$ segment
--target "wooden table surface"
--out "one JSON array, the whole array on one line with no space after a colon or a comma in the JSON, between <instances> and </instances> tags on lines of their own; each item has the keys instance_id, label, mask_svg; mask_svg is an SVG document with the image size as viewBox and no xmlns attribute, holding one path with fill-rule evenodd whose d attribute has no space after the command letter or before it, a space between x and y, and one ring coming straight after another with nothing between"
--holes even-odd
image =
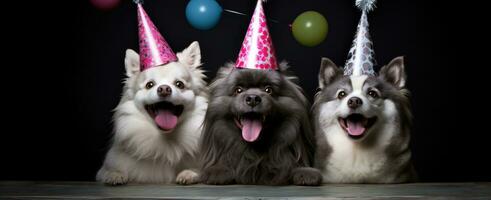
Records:
<instances>
[{"instance_id":1,"label":"wooden table surface","mask_svg":"<svg viewBox=\"0 0 491 200\"><path fill-rule=\"evenodd\" d=\"M112 187L93 182L23 182L1 181L0 186L0 199L491 199L491 182L473 183L426 183L373 185L375 184L333 184L316 187L286 186L266 186L244 185L217 186L201 185L182 186L176 185L144 185L134 184Z\"/></svg>"}]
</instances>

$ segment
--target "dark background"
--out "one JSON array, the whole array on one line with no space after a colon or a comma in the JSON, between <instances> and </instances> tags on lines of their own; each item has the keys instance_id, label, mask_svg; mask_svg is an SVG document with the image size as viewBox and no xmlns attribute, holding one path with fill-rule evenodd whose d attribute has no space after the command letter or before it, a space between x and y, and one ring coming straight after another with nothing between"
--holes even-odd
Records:
<instances>
[{"instance_id":1,"label":"dark background","mask_svg":"<svg viewBox=\"0 0 491 200\"><path fill-rule=\"evenodd\" d=\"M112 128L111 115L119 100L124 72L123 63L125 48L137 49L137 29L136 6L128 0L123 0L122 4L110 11L98 11L87 1L62 1L20 2L16 5L5 5L3 36L4 50L2 66L3 116L0 146L1 160L0 180L93 180L96 172L101 165L110 140ZM478 75L487 64L476 65L478 46L469 47L479 38L485 39L484 23L479 33L469 26L480 18L464 14L465 1L453 6L446 1L404 0L380 0L374 12L369 14L370 30L375 45L376 59L381 66L397 56L405 55L408 78L408 86L412 93L414 121L412 145L414 163L423 181L491 181L488 139L490 132L485 130L486 122L477 122L478 115L460 114L465 111L472 110L479 112L486 107L486 98L477 92L476 85L484 85L485 79L466 80L463 72L478 69ZM321 56L329 57L340 66L344 63L361 13L354 6L354 0L271 0L264 4L267 16L281 23L268 23L279 60L289 60L308 97L312 99L317 83L317 75ZM213 78L218 67L227 61L235 61L250 17L224 13L217 27L209 31L202 31L192 28L186 21L184 11L188 0L147 0L144 5L148 14L175 51L180 51L195 40L200 42L203 62L209 78ZM315 10L322 13L328 20L329 30L327 38L321 45L311 48L301 46L293 38L288 26L299 14L308 10ZM217 0L224 8L251 14L256 2L252 0Z\"/></svg>"}]
</instances>

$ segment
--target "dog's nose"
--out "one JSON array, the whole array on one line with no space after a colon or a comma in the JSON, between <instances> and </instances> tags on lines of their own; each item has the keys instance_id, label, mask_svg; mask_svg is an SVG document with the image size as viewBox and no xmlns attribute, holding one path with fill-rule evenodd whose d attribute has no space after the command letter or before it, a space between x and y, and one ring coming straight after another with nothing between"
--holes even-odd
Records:
<instances>
[{"instance_id":1,"label":"dog's nose","mask_svg":"<svg viewBox=\"0 0 491 200\"><path fill-rule=\"evenodd\" d=\"M260 97L256 95L248 95L245 99L247 105L251 106L252 107L253 107L261 103L261 97Z\"/></svg>"},{"instance_id":2,"label":"dog's nose","mask_svg":"<svg viewBox=\"0 0 491 200\"><path fill-rule=\"evenodd\" d=\"M349 99L347 103L349 108L355 109L359 107L363 104L362 99L361 99L357 97L353 97Z\"/></svg>"},{"instance_id":3,"label":"dog's nose","mask_svg":"<svg viewBox=\"0 0 491 200\"><path fill-rule=\"evenodd\" d=\"M157 91L158 95L162 97L166 97L172 94L172 88L170 86L166 85L162 85L158 87Z\"/></svg>"}]
</instances>

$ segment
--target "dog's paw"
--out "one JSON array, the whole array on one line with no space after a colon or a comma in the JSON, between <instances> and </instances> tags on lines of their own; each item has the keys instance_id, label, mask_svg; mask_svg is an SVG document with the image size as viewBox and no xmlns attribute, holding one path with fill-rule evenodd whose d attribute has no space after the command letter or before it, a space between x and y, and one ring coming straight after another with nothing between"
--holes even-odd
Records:
<instances>
[{"instance_id":1,"label":"dog's paw","mask_svg":"<svg viewBox=\"0 0 491 200\"><path fill-rule=\"evenodd\" d=\"M184 170L178 174L176 178L176 183L179 184L185 185L192 184L196 184L199 180L199 175L195 171L189 170Z\"/></svg>"},{"instance_id":2,"label":"dog's paw","mask_svg":"<svg viewBox=\"0 0 491 200\"><path fill-rule=\"evenodd\" d=\"M211 167L209 168L204 170L201 175L201 180L204 184L217 185L222 185L233 184L234 180L233 171L225 168L217 167Z\"/></svg>"},{"instance_id":3,"label":"dog's paw","mask_svg":"<svg viewBox=\"0 0 491 200\"><path fill-rule=\"evenodd\" d=\"M119 172L115 171L106 171L102 173L100 171L97 179L105 184L115 186L119 185L123 185L127 183L128 181L128 177Z\"/></svg>"},{"instance_id":4,"label":"dog's paw","mask_svg":"<svg viewBox=\"0 0 491 200\"><path fill-rule=\"evenodd\" d=\"M322 176L321 172L317 169L308 167L301 167L293 170L293 179L292 177L293 184L297 185L310 186L317 186L321 184L322 182Z\"/></svg>"}]
</instances>

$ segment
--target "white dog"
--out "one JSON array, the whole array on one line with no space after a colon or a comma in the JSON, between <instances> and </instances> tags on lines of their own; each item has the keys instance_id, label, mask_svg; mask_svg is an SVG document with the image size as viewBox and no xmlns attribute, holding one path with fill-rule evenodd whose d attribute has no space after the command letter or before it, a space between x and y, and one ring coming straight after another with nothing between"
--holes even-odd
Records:
<instances>
[{"instance_id":1,"label":"white dog","mask_svg":"<svg viewBox=\"0 0 491 200\"><path fill-rule=\"evenodd\" d=\"M97 174L96 179L107 184L114 185L124 184L128 182L145 183L170 183L174 181L181 184L191 184L198 181L198 172L192 169L198 168L196 158L202 123L207 107L207 95L206 84L204 80L205 76L200 68L201 62L200 48L198 42L193 42L189 47L177 54L178 61L140 71L139 55L129 48L126 52L125 64L127 77L121 100L115 111L113 118L115 123L113 143L108 152L103 165Z\"/></svg>"}]
</instances>

